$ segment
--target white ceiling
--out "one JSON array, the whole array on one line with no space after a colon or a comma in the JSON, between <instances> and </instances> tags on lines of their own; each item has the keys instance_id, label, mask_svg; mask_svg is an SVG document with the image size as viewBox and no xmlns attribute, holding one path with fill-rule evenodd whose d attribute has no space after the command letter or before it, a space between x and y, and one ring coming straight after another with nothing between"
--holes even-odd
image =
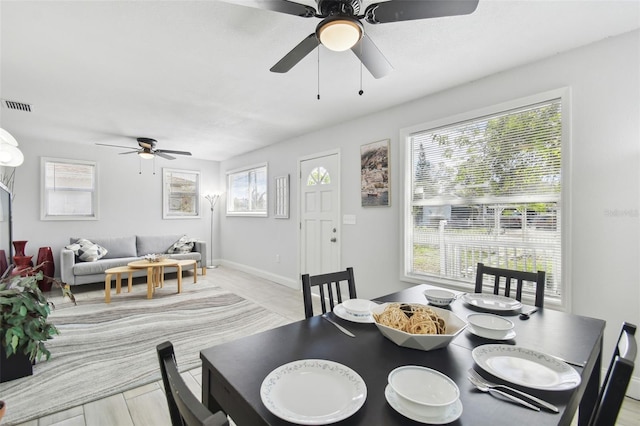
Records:
<instances>
[{"instance_id":1,"label":"white ceiling","mask_svg":"<svg viewBox=\"0 0 640 426\"><path fill-rule=\"evenodd\" d=\"M268 69L312 31L319 21L218 1L0 1L0 6L0 98L34 105L31 113L0 108L0 125L18 138L91 144L106 143L136 147L135 136L156 138L160 149L190 150L197 159L223 160L248 151L355 118L567 50L640 28L640 0L611 0L589 1L567 0L482 0L472 15L376 25L365 24L365 29L396 70L378 81L363 70L363 95L359 97L361 66L351 51L336 53L320 47L320 100L315 99L318 92L318 56L315 50L287 74L274 74ZM113 148L104 148L105 155L119 152ZM302 0L298 2L315 6L314 0Z\"/></svg>"}]
</instances>

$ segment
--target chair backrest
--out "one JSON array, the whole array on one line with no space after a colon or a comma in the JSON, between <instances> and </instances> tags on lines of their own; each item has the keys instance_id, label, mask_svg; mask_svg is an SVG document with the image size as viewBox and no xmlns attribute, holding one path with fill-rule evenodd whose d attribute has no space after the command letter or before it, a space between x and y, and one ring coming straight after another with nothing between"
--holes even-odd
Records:
<instances>
[{"instance_id":1,"label":"chair backrest","mask_svg":"<svg viewBox=\"0 0 640 426\"><path fill-rule=\"evenodd\" d=\"M589 424L591 426L613 426L615 423L634 369L634 362L637 351L637 347L635 336L636 326L625 322L622 327L614 352L599 394L598 399Z\"/></svg>"},{"instance_id":2,"label":"chair backrest","mask_svg":"<svg viewBox=\"0 0 640 426\"><path fill-rule=\"evenodd\" d=\"M302 284L305 315L305 319L314 316L313 311L312 287L318 287L322 311L322 313L327 313L327 308L326 301L328 298L329 304L329 311L332 311L336 305L342 303L343 300L341 287L341 283L346 282L348 293L350 299L356 298L356 292L353 268L349 267L344 271L336 272L312 276L308 274L302 275Z\"/></svg>"},{"instance_id":3,"label":"chair backrest","mask_svg":"<svg viewBox=\"0 0 640 426\"><path fill-rule=\"evenodd\" d=\"M171 343L167 341L157 346L157 351L163 383L172 423L173 426L219 426L228 425L228 420L225 414L220 411L214 414L209 411L192 393L180 375L177 368L173 347Z\"/></svg>"},{"instance_id":4,"label":"chair backrest","mask_svg":"<svg viewBox=\"0 0 640 426\"><path fill-rule=\"evenodd\" d=\"M525 281L535 284L535 307L543 307L544 301L545 271L529 272L505 269L494 267L486 266L482 263L477 263L475 293L481 293L483 288L483 281L484 275L494 275L494 284L493 293L497 295L500 291L502 284L504 280L504 295L511 298L512 280L516 280L516 292L515 299L521 302L523 285Z\"/></svg>"}]
</instances>

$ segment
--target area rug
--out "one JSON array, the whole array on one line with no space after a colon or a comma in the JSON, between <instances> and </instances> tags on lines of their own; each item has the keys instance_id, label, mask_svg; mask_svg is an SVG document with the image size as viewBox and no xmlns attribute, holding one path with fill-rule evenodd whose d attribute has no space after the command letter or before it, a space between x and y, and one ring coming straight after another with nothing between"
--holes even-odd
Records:
<instances>
[{"instance_id":1,"label":"area rug","mask_svg":"<svg viewBox=\"0 0 640 426\"><path fill-rule=\"evenodd\" d=\"M131 389L161 379L155 349L156 345L167 340L173 342L180 371L201 366L199 355L202 349L289 323L289 320L208 282L206 278L193 285L190 277L185 277L182 294L177 294L175 284L166 283L150 300L146 299L146 285L136 285L132 293L112 294L111 303L105 304L102 292L97 291L84 298L79 295L77 307L68 302L59 302L49 319L58 327L60 334L46 344L52 355L50 359L36 364L32 376L0 384L0 398L7 403L7 413L2 422L3 426L14 425L73 407Z\"/></svg>"}]
</instances>

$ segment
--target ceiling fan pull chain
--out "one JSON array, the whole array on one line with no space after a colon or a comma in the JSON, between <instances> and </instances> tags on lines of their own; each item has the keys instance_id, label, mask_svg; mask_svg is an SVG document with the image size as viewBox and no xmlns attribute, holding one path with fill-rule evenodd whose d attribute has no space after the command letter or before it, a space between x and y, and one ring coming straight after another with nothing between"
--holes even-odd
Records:
<instances>
[{"instance_id":1,"label":"ceiling fan pull chain","mask_svg":"<svg viewBox=\"0 0 640 426\"><path fill-rule=\"evenodd\" d=\"M317 58L317 99L320 100L320 50L321 50L319 45L317 51L318 51Z\"/></svg>"},{"instance_id":2,"label":"ceiling fan pull chain","mask_svg":"<svg viewBox=\"0 0 640 426\"><path fill-rule=\"evenodd\" d=\"M361 59L360 62L360 89L358 93L361 97L364 93L362 88L363 82L363 64ZM362 53L363 47L362 49L362 44L361 42L359 47L360 51L360 55L362 58Z\"/></svg>"},{"instance_id":3,"label":"ceiling fan pull chain","mask_svg":"<svg viewBox=\"0 0 640 426\"><path fill-rule=\"evenodd\" d=\"M139 161L139 173L141 176L142 172L141 169L142 161L141 157L138 157Z\"/></svg>"}]
</instances>

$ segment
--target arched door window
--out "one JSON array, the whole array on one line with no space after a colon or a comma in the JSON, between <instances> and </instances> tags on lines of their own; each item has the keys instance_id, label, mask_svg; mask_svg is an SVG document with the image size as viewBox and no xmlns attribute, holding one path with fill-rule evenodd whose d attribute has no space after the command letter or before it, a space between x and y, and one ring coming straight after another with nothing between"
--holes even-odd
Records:
<instances>
[{"instance_id":1,"label":"arched door window","mask_svg":"<svg viewBox=\"0 0 640 426\"><path fill-rule=\"evenodd\" d=\"M320 166L313 169L309 174L307 180L307 186L313 186L318 184L323 185L331 183L331 179L329 173L325 168Z\"/></svg>"}]
</instances>

